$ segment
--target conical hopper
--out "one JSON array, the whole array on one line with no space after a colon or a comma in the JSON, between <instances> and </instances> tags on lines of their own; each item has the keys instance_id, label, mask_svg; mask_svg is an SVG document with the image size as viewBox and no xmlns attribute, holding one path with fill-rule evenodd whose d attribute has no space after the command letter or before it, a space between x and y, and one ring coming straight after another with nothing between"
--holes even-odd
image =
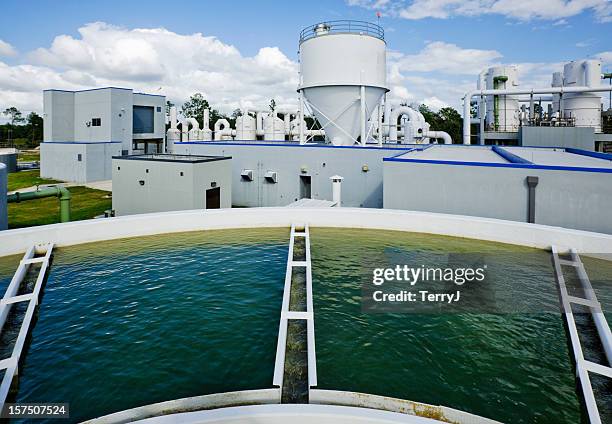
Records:
<instances>
[{"instance_id":1,"label":"conical hopper","mask_svg":"<svg viewBox=\"0 0 612 424\"><path fill-rule=\"evenodd\" d=\"M361 125L360 86L321 86L302 89L304 96L310 104L315 116L324 129L328 140L334 145L353 145L359 136ZM366 120L369 118L385 92L383 87L365 87Z\"/></svg>"}]
</instances>

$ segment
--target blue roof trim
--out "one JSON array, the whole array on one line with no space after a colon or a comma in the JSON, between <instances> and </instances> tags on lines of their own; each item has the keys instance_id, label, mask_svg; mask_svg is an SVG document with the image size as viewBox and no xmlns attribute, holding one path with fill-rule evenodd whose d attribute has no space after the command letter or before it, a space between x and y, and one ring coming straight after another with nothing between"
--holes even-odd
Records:
<instances>
[{"instance_id":1,"label":"blue roof trim","mask_svg":"<svg viewBox=\"0 0 612 424\"><path fill-rule=\"evenodd\" d=\"M612 174L612 168L573 167L565 166L540 165L534 164L510 163L505 164L501 163L476 162L460 161L431 160L421 159L406 159L394 157L383 158L383 162L397 162L418 163L439 164L459 166L476 166L483 167L506 168L529 169L556 170L587 172L610 173Z\"/></svg>"},{"instance_id":2,"label":"blue roof trim","mask_svg":"<svg viewBox=\"0 0 612 424\"><path fill-rule=\"evenodd\" d=\"M166 97L165 95L156 94L152 94L139 92L135 92L132 94L135 94L149 96Z\"/></svg>"},{"instance_id":3,"label":"blue roof trim","mask_svg":"<svg viewBox=\"0 0 612 424\"><path fill-rule=\"evenodd\" d=\"M494 145L491 149L501 157L511 163L520 164L533 164L533 163L502 148L498 146Z\"/></svg>"},{"instance_id":4,"label":"blue roof trim","mask_svg":"<svg viewBox=\"0 0 612 424\"><path fill-rule=\"evenodd\" d=\"M47 89L43 90L43 92L48 91L56 91L73 93L82 92L92 91L101 90L111 89L124 90L133 91L133 89L119 87L115 87L111 86L109 87L104 87L88 89L78 90L72 90L52 89Z\"/></svg>"},{"instance_id":5,"label":"blue roof trim","mask_svg":"<svg viewBox=\"0 0 612 424\"><path fill-rule=\"evenodd\" d=\"M612 154L608 154L600 152L594 152L581 149L573 148L566 148L565 151L569 153L585 156L592 157L605 160L612 161Z\"/></svg>"},{"instance_id":6,"label":"blue roof trim","mask_svg":"<svg viewBox=\"0 0 612 424\"><path fill-rule=\"evenodd\" d=\"M189 141L187 142L175 142L174 145L213 145L246 146L268 146L287 147L310 148L326 148L349 149L376 150L401 151L404 153L410 150L408 147L404 148L361 146L336 146L328 144L309 144L301 145L298 143L289 143L280 141L276 142L273 141L265 143L260 142L258 143L243 142L245 143L235 142L205 141Z\"/></svg>"},{"instance_id":7,"label":"blue roof trim","mask_svg":"<svg viewBox=\"0 0 612 424\"><path fill-rule=\"evenodd\" d=\"M98 141L94 142L80 141L43 141L43 143L52 144L122 144L122 142L120 141Z\"/></svg>"}]
</instances>

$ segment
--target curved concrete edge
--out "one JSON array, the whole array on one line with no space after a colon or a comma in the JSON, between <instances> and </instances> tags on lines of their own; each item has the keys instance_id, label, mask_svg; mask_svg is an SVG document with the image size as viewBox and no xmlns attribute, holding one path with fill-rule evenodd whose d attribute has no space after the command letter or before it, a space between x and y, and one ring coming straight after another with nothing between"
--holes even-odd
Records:
<instances>
[{"instance_id":1,"label":"curved concrete edge","mask_svg":"<svg viewBox=\"0 0 612 424\"><path fill-rule=\"evenodd\" d=\"M264 389L219 393L179 399L147 405L111 414L83 422L89 424L116 424L132 422L154 417L169 416L173 417L178 414L194 411L212 410L213 409L250 405L279 404L281 399L281 393L280 388L273 388L269 389Z\"/></svg>"},{"instance_id":2,"label":"curved concrete edge","mask_svg":"<svg viewBox=\"0 0 612 424\"><path fill-rule=\"evenodd\" d=\"M210 211L195 210L149 214L73 222L0 232L0 256L19 253L33 243L54 241L58 247L111 239L188 231L260 227L278 227L289 226L293 222L304 222L313 227L332 227L395 230L452 236L507 243L545 249L555 244L561 250L576 248L579 253L597 255L609 259L612 252L612 235L540 225L477 217L397 210L350 208L247 208Z\"/></svg>"},{"instance_id":3,"label":"curved concrete edge","mask_svg":"<svg viewBox=\"0 0 612 424\"><path fill-rule=\"evenodd\" d=\"M318 404L348 406L374 409L418 416L435 417L446 422L451 422L459 424L501 424L500 422L444 406L437 406L401 399L363 393L331 390L311 389L309 393L309 399L311 404Z\"/></svg>"},{"instance_id":4,"label":"curved concrete edge","mask_svg":"<svg viewBox=\"0 0 612 424\"><path fill-rule=\"evenodd\" d=\"M234 407L217 410L192 412L168 416L152 418L136 422L143 424L174 424L178 423L219 424L225 423L230 424L310 424L314 423L321 424L432 424L443 422L438 420L384 411L354 407L304 404L279 404L277 405L265 405Z\"/></svg>"},{"instance_id":5,"label":"curved concrete edge","mask_svg":"<svg viewBox=\"0 0 612 424\"><path fill-rule=\"evenodd\" d=\"M506 243L544 249L554 244L561 252L573 247L581 254L612 260L612 235L556 227L477 217L397 210L353 208L280 208L244 208L234 209L177 211L81 221L4 231L0 232L0 256L23 253L31 244L53 242L59 247L112 239L189 231L262 227L288 227L294 222L306 223L313 227L330 227L392 230L443 235Z\"/></svg>"}]
</instances>

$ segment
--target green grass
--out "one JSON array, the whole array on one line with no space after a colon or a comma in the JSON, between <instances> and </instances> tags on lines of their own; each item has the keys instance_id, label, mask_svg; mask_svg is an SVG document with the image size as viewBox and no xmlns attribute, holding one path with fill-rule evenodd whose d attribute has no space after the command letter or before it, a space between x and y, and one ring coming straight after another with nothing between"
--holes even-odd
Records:
<instances>
[{"instance_id":1,"label":"green grass","mask_svg":"<svg viewBox=\"0 0 612 424\"><path fill-rule=\"evenodd\" d=\"M27 170L8 174L8 191L12 191L37 185L46 184L50 184L57 183L58 181L50 179L41 178L39 174L39 170Z\"/></svg>"},{"instance_id":2,"label":"green grass","mask_svg":"<svg viewBox=\"0 0 612 424\"><path fill-rule=\"evenodd\" d=\"M9 229L50 224L59 222L59 201L56 197L39 199L17 203L10 203L8 206L8 219ZM89 219L102 214L105 210L110 209L112 205L111 193L80 186L68 188L72 196L71 203L71 221Z\"/></svg>"},{"instance_id":3,"label":"green grass","mask_svg":"<svg viewBox=\"0 0 612 424\"><path fill-rule=\"evenodd\" d=\"M35 161L40 161L40 153L37 151L23 151L18 154L18 161L30 162Z\"/></svg>"}]
</instances>

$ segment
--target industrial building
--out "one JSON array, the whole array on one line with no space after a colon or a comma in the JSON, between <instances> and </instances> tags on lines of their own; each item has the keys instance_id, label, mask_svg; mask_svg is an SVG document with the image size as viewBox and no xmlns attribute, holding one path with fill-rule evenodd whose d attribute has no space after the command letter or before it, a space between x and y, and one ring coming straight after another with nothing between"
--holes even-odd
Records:
<instances>
[{"instance_id":1,"label":"industrial building","mask_svg":"<svg viewBox=\"0 0 612 424\"><path fill-rule=\"evenodd\" d=\"M177 210L230 208L231 204L232 183L231 176L231 157L157 154L137 155L117 156L113 158L113 209L116 216Z\"/></svg>"},{"instance_id":2,"label":"industrial building","mask_svg":"<svg viewBox=\"0 0 612 424\"><path fill-rule=\"evenodd\" d=\"M77 91L53 90L44 90L44 141L41 145L41 177L73 182L87 182L111 179L111 157L119 155L127 155L140 152L162 152L164 148L165 126L165 96L132 92L132 89L109 87L105 88Z\"/></svg>"},{"instance_id":3,"label":"industrial building","mask_svg":"<svg viewBox=\"0 0 612 424\"><path fill-rule=\"evenodd\" d=\"M423 211L494 218L515 221L528 222L612 234L612 224L609 218L609 212L612 207L612 156L578 149L471 146L457 146L419 147L393 157L384 158L384 208Z\"/></svg>"}]
</instances>

